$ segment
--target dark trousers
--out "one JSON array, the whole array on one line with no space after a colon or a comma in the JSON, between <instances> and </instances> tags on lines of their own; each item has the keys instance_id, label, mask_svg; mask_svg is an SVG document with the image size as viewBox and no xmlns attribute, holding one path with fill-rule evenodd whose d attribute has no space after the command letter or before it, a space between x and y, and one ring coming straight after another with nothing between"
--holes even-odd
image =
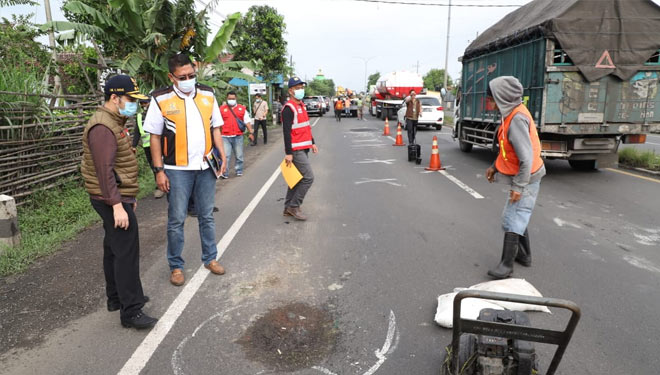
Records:
<instances>
[{"instance_id":1,"label":"dark trousers","mask_svg":"<svg viewBox=\"0 0 660 375\"><path fill-rule=\"evenodd\" d=\"M408 144L415 144L415 139L416 137L418 120L416 120L406 119L406 124L408 140Z\"/></svg>"},{"instance_id":2,"label":"dark trousers","mask_svg":"<svg viewBox=\"0 0 660 375\"><path fill-rule=\"evenodd\" d=\"M254 139L253 144L257 145L257 140L260 126L262 127L263 131L264 144L267 144L267 128L266 121L265 119L263 120L255 120L254 137Z\"/></svg>"},{"instance_id":3,"label":"dark trousers","mask_svg":"<svg viewBox=\"0 0 660 375\"><path fill-rule=\"evenodd\" d=\"M103 265L106 283L106 294L109 301L120 301L120 317L132 317L144 307L144 296L139 273L139 241L137 220L131 204L121 203L129 216L129 226L127 230L114 227L114 221L113 208L101 201L91 199L91 204L103 220L103 225L105 232L103 243Z\"/></svg>"},{"instance_id":4,"label":"dark trousers","mask_svg":"<svg viewBox=\"0 0 660 375\"><path fill-rule=\"evenodd\" d=\"M302 175L304 177L292 188L294 189L288 188L285 201L285 207L298 207L302 204L306 194L314 180L314 175L309 162L308 154L309 150L299 150L297 151L293 151L293 163Z\"/></svg>"},{"instance_id":5,"label":"dark trousers","mask_svg":"<svg viewBox=\"0 0 660 375\"><path fill-rule=\"evenodd\" d=\"M335 109L334 112L336 119L336 121L341 121L341 114L342 110Z\"/></svg>"}]
</instances>

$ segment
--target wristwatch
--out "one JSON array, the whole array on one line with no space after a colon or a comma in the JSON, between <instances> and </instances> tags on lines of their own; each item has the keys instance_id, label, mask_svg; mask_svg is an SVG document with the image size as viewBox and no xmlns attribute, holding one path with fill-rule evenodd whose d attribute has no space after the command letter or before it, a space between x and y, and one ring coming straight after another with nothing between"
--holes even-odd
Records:
<instances>
[{"instance_id":1,"label":"wristwatch","mask_svg":"<svg viewBox=\"0 0 660 375\"><path fill-rule=\"evenodd\" d=\"M152 169L154 173L155 174L156 174L161 171L164 171L164 167L153 167Z\"/></svg>"}]
</instances>

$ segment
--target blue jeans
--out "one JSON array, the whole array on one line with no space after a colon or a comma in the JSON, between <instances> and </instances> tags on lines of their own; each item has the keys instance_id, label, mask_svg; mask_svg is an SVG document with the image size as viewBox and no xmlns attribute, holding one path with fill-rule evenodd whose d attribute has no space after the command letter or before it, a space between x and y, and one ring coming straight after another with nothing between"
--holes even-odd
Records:
<instances>
[{"instance_id":1,"label":"blue jeans","mask_svg":"<svg viewBox=\"0 0 660 375\"><path fill-rule=\"evenodd\" d=\"M235 153L236 159L235 165L235 169L236 173L242 173L243 169L243 146L244 140L243 136L238 136L230 137L222 136L223 142L226 155L227 165L225 174L228 174L232 153Z\"/></svg>"},{"instance_id":2,"label":"blue jeans","mask_svg":"<svg viewBox=\"0 0 660 375\"><path fill-rule=\"evenodd\" d=\"M165 172L170 182L167 233L168 244L167 249L167 254L170 270L183 269L184 261L181 255L184 247L184 223L187 216L188 203L190 198L194 199L202 248L202 263L207 264L217 257L217 249L215 239L215 226L213 213L216 179L211 168L204 170L178 170L166 169Z\"/></svg>"},{"instance_id":3,"label":"blue jeans","mask_svg":"<svg viewBox=\"0 0 660 375\"><path fill-rule=\"evenodd\" d=\"M536 201L540 186L540 180L526 186L519 201L512 204L508 199L502 215L502 227L505 232L512 232L522 236L527 228Z\"/></svg>"}]
</instances>

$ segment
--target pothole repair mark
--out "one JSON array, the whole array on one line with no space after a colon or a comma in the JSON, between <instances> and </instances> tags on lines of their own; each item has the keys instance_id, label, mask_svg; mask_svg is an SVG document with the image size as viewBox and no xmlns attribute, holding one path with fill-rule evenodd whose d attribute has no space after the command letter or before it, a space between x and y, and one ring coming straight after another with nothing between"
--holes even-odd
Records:
<instances>
[{"instance_id":1,"label":"pothole repair mark","mask_svg":"<svg viewBox=\"0 0 660 375\"><path fill-rule=\"evenodd\" d=\"M265 315L254 322L237 342L244 348L248 358L262 363L273 370L290 372L310 367L321 362L334 350L339 332L330 313L323 309L302 303L291 303L286 305L269 310Z\"/></svg>"}]
</instances>

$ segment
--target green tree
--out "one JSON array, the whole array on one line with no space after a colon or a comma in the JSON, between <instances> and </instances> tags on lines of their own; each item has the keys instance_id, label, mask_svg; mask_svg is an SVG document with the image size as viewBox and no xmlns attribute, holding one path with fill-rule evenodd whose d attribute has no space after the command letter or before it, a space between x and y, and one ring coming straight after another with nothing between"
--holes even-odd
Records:
<instances>
[{"instance_id":1,"label":"green tree","mask_svg":"<svg viewBox=\"0 0 660 375\"><path fill-rule=\"evenodd\" d=\"M444 69L432 69L423 77L424 87L429 90L440 91L444 85L444 81L445 73ZM453 86L452 80L450 76L448 76L447 83L449 87Z\"/></svg>"},{"instance_id":2,"label":"green tree","mask_svg":"<svg viewBox=\"0 0 660 375\"><path fill-rule=\"evenodd\" d=\"M232 39L234 41L232 50L237 60L250 61L260 61L260 72L268 81L278 74L287 72L287 43L283 38L286 28L283 16L278 13L276 9L267 5L259 6L251 6L238 23Z\"/></svg>"},{"instance_id":3,"label":"green tree","mask_svg":"<svg viewBox=\"0 0 660 375\"><path fill-rule=\"evenodd\" d=\"M213 63L217 61L217 57L226 47L230 37L240 17L240 13L235 13L227 17L211 44L207 45L209 13L216 2L212 1L201 11L195 11L195 0L108 0L105 6L95 0L69 0L64 7L72 19L67 22L57 21L44 25L44 29L53 26L57 31L74 30L80 33L94 37L102 46L103 50L116 60L115 65L127 70L132 75L137 76L147 89L169 85L167 61L170 56L179 52L186 52L201 63ZM100 6L108 8L101 10L96 8Z\"/></svg>"},{"instance_id":4,"label":"green tree","mask_svg":"<svg viewBox=\"0 0 660 375\"><path fill-rule=\"evenodd\" d=\"M334 81L331 79L326 79L324 80L313 80L308 83L306 89L305 87L305 92L306 96L329 96L329 97L334 95L335 87Z\"/></svg>"},{"instance_id":5,"label":"green tree","mask_svg":"<svg viewBox=\"0 0 660 375\"><path fill-rule=\"evenodd\" d=\"M376 72L368 76L368 87L369 87L376 84L381 75L379 72Z\"/></svg>"}]
</instances>

